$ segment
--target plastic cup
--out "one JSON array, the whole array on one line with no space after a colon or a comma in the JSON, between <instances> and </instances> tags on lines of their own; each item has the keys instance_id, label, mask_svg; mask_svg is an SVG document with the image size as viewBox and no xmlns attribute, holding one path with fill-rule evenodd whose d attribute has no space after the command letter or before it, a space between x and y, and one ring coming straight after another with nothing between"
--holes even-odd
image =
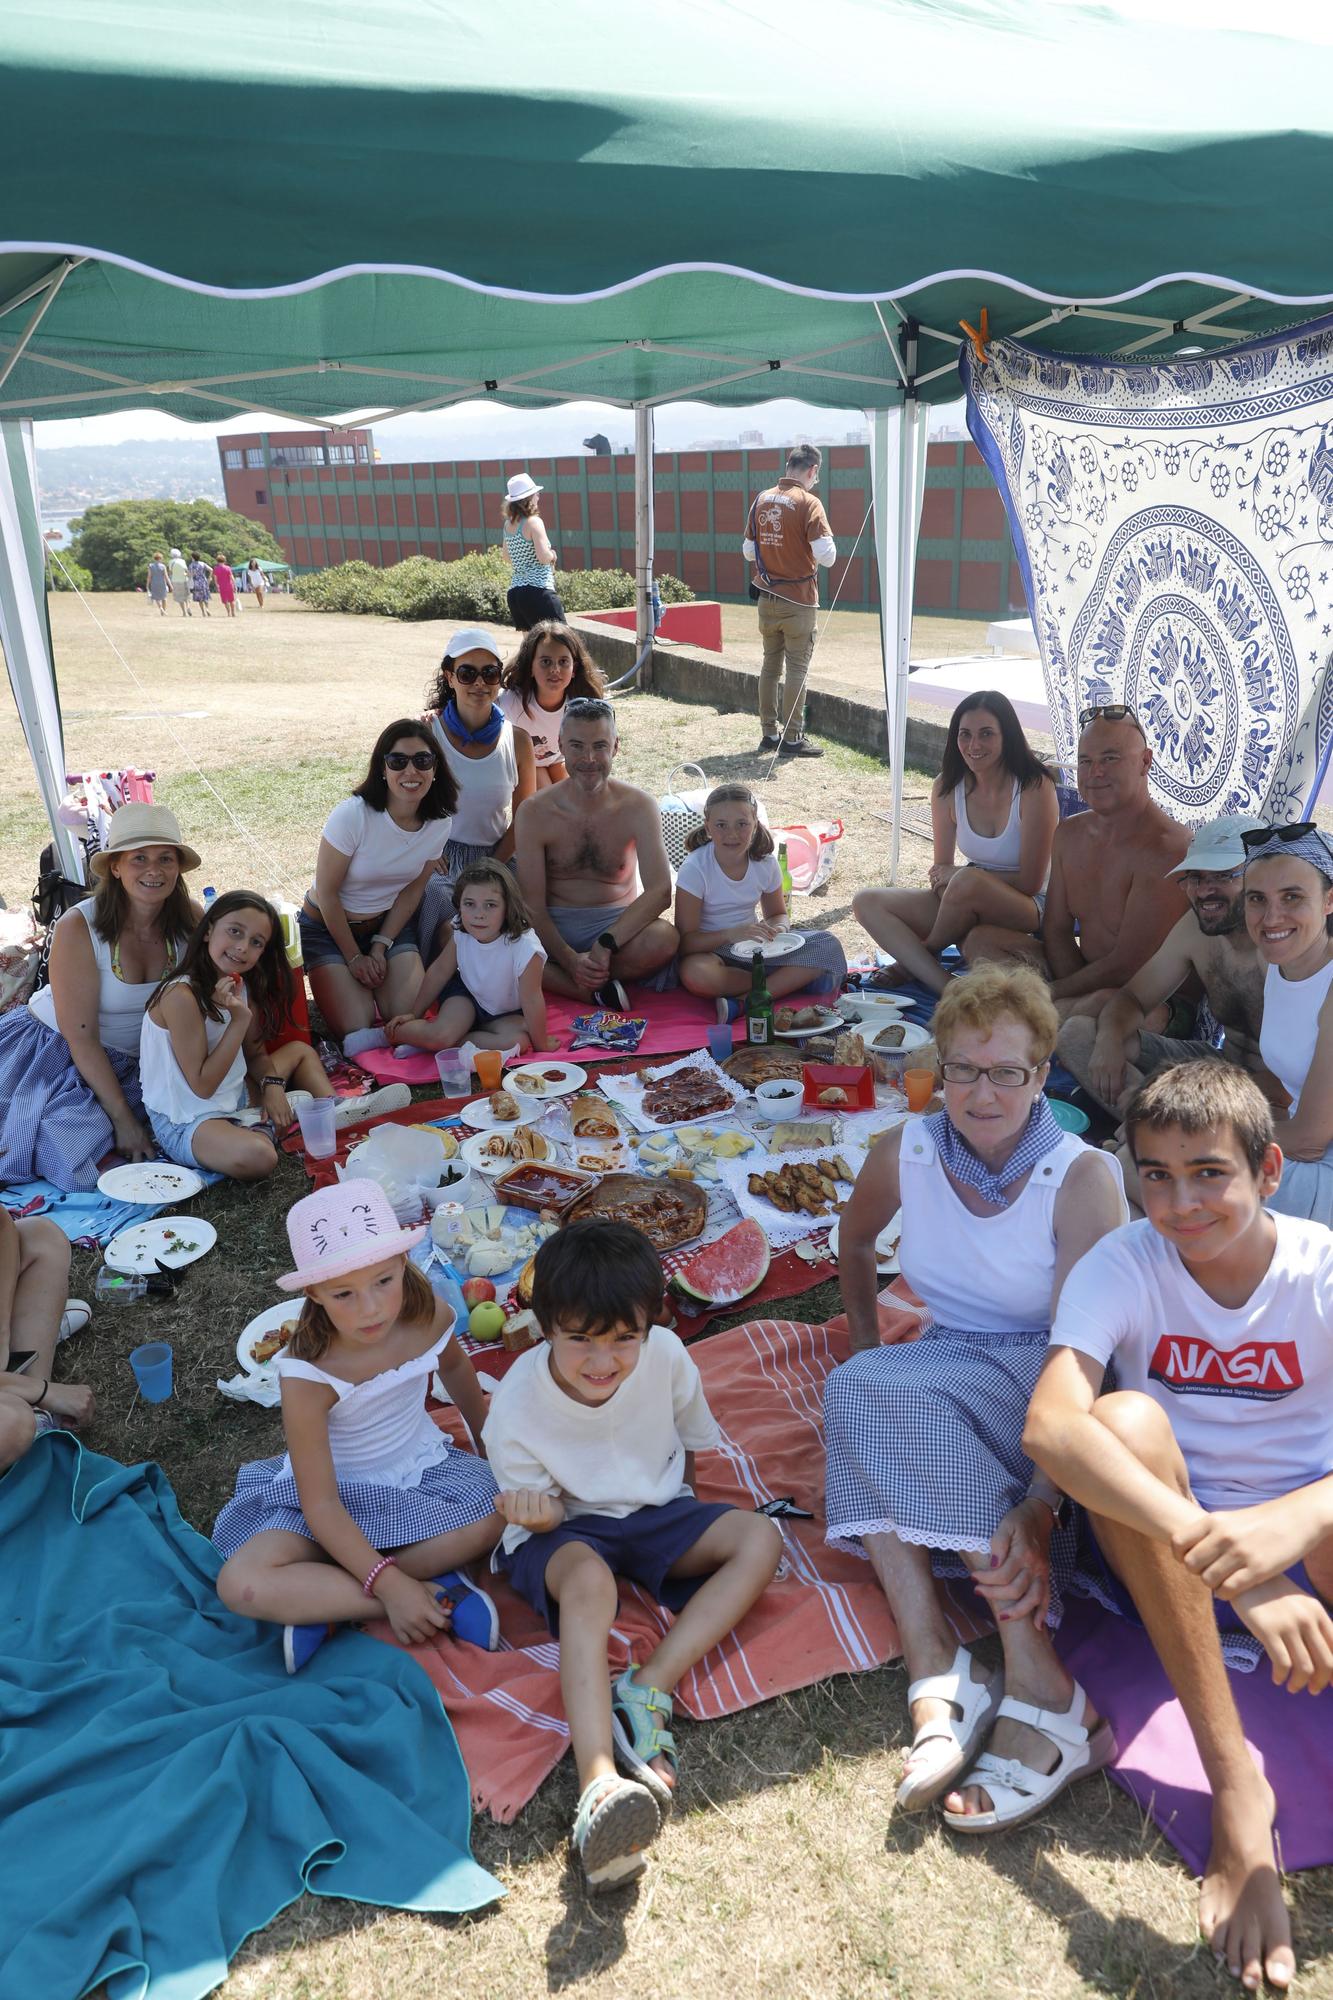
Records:
<instances>
[{"instance_id":1,"label":"plastic cup","mask_svg":"<svg viewBox=\"0 0 1333 2000\"><path fill-rule=\"evenodd\" d=\"M475 1050L473 1059L479 1086L484 1092L492 1092L500 1088L502 1076L503 1053L498 1050Z\"/></svg>"},{"instance_id":2,"label":"plastic cup","mask_svg":"<svg viewBox=\"0 0 1333 2000\"><path fill-rule=\"evenodd\" d=\"M435 1052L435 1062L440 1084L444 1095L449 1098L460 1097L466 1094L471 1074L470 1067L457 1049L445 1049Z\"/></svg>"},{"instance_id":3,"label":"plastic cup","mask_svg":"<svg viewBox=\"0 0 1333 2000\"><path fill-rule=\"evenodd\" d=\"M730 1057L733 1052L733 1029L730 1023L711 1025L707 1031L709 1051L714 1060L720 1063Z\"/></svg>"},{"instance_id":4,"label":"plastic cup","mask_svg":"<svg viewBox=\"0 0 1333 2000\"><path fill-rule=\"evenodd\" d=\"M934 1091L935 1077L932 1069L909 1069L904 1072L903 1083L909 1111L920 1112L925 1110Z\"/></svg>"},{"instance_id":5,"label":"plastic cup","mask_svg":"<svg viewBox=\"0 0 1333 2000\"><path fill-rule=\"evenodd\" d=\"M170 1345L162 1342L151 1342L132 1349L129 1359L140 1394L146 1402L159 1403L168 1399L172 1392L172 1371L173 1357Z\"/></svg>"},{"instance_id":6,"label":"plastic cup","mask_svg":"<svg viewBox=\"0 0 1333 2000\"><path fill-rule=\"evenodd\" d=\"M334 1155L336 1148L336 1100L332 1097L314 1099L298 1107L297 1115L303 1142L308 1153L314 1158L327 1158Z\"/></svg>"}]
</instances>

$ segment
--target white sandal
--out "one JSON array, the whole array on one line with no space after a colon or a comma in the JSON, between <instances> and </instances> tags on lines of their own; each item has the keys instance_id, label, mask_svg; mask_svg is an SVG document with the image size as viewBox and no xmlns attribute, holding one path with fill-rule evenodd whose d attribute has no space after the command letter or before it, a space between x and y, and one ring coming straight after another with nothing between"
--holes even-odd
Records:
<instances>
[{"instance_id":1,"label":"white sandal","mask_svg":"<svg viewBox=\"0 0 1333 2000\"><path fill-rule=\"evenodd\" d=\"M934 1802L969 1765L993 1723L999 1700L994 1676L978 1682L971 1677L972 1655L960 1646L949 1671L912 1682L908 1690L908 1710L919 1699L934 1698L947 1701L960 1712L957 1719L949 1715L923 1723L915 1734L908 1758L909 1766L926 1745L943 1745L943 1752L923 1761L921 1769L909 1769L898 1790L895 1803L900 1810L918 1812Z\"/></svg>"},{"instance_id":2,"label":"white sandal","mask_svg":"<svg viewBox=\"0 0 1333 2000\"><path fill-rule=\"evenodd\" d=\"M991 1811L975 1814L943 1813L949 1827L967 1833L984 1833L1019 1826L1039 1815L1067 1785L1106 1766L1116 1756L1117 1744L1109 1722L1103 1721L1090 1732L1085 1721L1093 1711L1084 1689L1076 1682L1069 1710L1055 1713L1006 1696L1000 1703L996 1720L1007 1717L1039 1730L1059 1751L1059 1762L1050 1774L1039 1773L1016 1759L999 1757L989 1750L981 1754L958 1788L981 1786L992 1799Z\"/></svg>"}]
</instances>

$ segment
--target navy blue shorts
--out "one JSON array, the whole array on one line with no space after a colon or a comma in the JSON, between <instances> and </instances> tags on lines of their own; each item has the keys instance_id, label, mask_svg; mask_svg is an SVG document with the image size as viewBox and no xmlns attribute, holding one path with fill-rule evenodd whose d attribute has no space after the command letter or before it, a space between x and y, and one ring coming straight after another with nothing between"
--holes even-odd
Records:
<instances>
[{"instance_id":1,"label":"navy blue shorts","mask_svg":"<svg viewBox=\"0 0 1333 2000\"><path fill-rule=\"evenodd\" d=\"M553 1634L559 1631L559 1604L546 1592L546 1569L557 1550L570 1542L583 1543L599 1555L615 1575L640 1585L658 1602L673 1612L679 1612L708 1576L669 1578L669 1569L696 1544L717 1518L735 1509L727 1503L704 1503L687 1494L660 1506L644 1507L621 1519L585 1513L546 1533L531 1535L510 1554L499 1551L495 1562L516 1591L544 1618Z\"/></svg>"},{"instance_id":2,"label":"navy blue shorts","mask_svg":"<svg viewBox=\"0 0 1333 2000\"><path fill-rule=\"evenodd\" d=\"M475 1018L470 1026L475 1029L486 1029L498 1018L484 1010L463 980L461 973L456 970L438 997L437 1007L442 1007L446 1001L454 997L464 998L472 1004Z\"/></svg>"}]
</instances>

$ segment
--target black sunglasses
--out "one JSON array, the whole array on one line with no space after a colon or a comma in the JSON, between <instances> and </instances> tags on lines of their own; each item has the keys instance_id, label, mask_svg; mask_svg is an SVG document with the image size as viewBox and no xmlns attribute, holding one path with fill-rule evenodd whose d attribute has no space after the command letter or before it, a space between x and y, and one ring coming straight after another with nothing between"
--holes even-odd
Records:
<instances>
[{"instance_id":1,"label":"black sunglasses","mask_svg":"<svg viewBox=\"0 0 1333 2000\"><path fill-rule=\"evenodd\" d=\"M1128 720L1143 734L1143 725L1132 707L1122 703L1109 703L1090 706L1081 710L1078 716L1078 727L1082 729L1099 720L1111 721Z\"/></svg>"},{"instance_id":2,"label":"black sunglasses","mask_svg":"<svg viewBox=\"0 0 1333 2000\"><path fill-rule=\"evenodd\" d=\"M1265 845L1274 840L1284 843L1293 843L1309 835L1321 831L1315 821L1288 824L1282 827L1263 827L1242 831L1241 844L1248 850Z\"/></svg>"},{"instance_id":3,"label":"black sunglasses","mask_svg":"<svg viewBox=\"0 0 1333 2000\"><path fill-rule=\"evenodd\" d=\"M393 772L402 772L410 765L418 771L423 772L434 769L437 761L434 751L423 751L415 753L405 753L395 750L385 754L385 765Z\"/></svg>"},{"instance_id":4,"label":"black sunglasses","mask_svg":"<svg viewBox=\"0 0 1333 2000\"><path fill-rule=\"evenodd\" d=\"M482 668L467 664L456 666L452 669L455 680L464 685L472 685L480 681L490 685L498 685L502 676L502 668L498 664Z\"/></svg>"}]
</instances>

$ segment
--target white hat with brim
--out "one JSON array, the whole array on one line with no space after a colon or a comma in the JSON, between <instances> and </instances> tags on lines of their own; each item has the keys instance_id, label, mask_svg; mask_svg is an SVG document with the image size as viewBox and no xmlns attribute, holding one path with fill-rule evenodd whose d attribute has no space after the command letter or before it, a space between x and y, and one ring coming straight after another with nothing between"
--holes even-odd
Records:
<instances>
[{"instance_id":1,"label":"white hat with brim","mask_svg":"<svg viewBox=\"0 0 1333 2000\"><path fill-rule=\"evenodd\" d=\"M1242 841L1242 833L1265 826L1265 821L1252 816L1236 815L1221 817L1196 829L1185 859L1168 872L1168 876L1184 873L1228 873L1243 867L1248 856Z\"/></svg>"},{"instance_id":2,"label":"white hat with brim","mask_svg":"<svg viewBox=\"0 0 1333 2000\"><path fill-rule=\"evenodd\" d=\"M514 504L542 492L544 488L533 480L529 474L521 473L513 476L507 481L506 496L508 503Z\"/></svg>"},{"instance_id":3,"label":"white hat with brim","mask_svg":"<svg viewBox=\"0 0 1333 2000\"><path fill-rule=\"evenodd\" d=\"M100 879L107 874L111 858L116 854L131 851L145 845L170 845L178 850L181 872L193 871L201 866L201 856L184 841L175 815L167 807L141 802L130 802L117 809L110 819L105 844L91 857L90 866L93 874Z\"/></svg>"},{"instance_id":4,"label":"white hat with brim","mask_svg":"<svg viewBox=\"0 0 1333 2000\"><path fill-rule=\"evenodd\" d=\"M351 1178L335 1183L298 1201L287 1215L287 1230L297 1269L276 1279L279 1290L293 1292L349 1275L410 1251L426 1237L426 1226L401 1228L384 1191L374 1180Z\"/></svg>"},{"instance_id":5,"label":"white hat with brim","mask_svg":"<svg viewBox=\"0 0 1333 2000\"><path fill-rule=\"evenodd\" d=\"M503 656L496 641L491 634L480 628L465 628L452 635L448 642L443 656L445 661L454 661L470 651L485 651L499 663L503 665Z\"/></svg>"}]
</instances>

